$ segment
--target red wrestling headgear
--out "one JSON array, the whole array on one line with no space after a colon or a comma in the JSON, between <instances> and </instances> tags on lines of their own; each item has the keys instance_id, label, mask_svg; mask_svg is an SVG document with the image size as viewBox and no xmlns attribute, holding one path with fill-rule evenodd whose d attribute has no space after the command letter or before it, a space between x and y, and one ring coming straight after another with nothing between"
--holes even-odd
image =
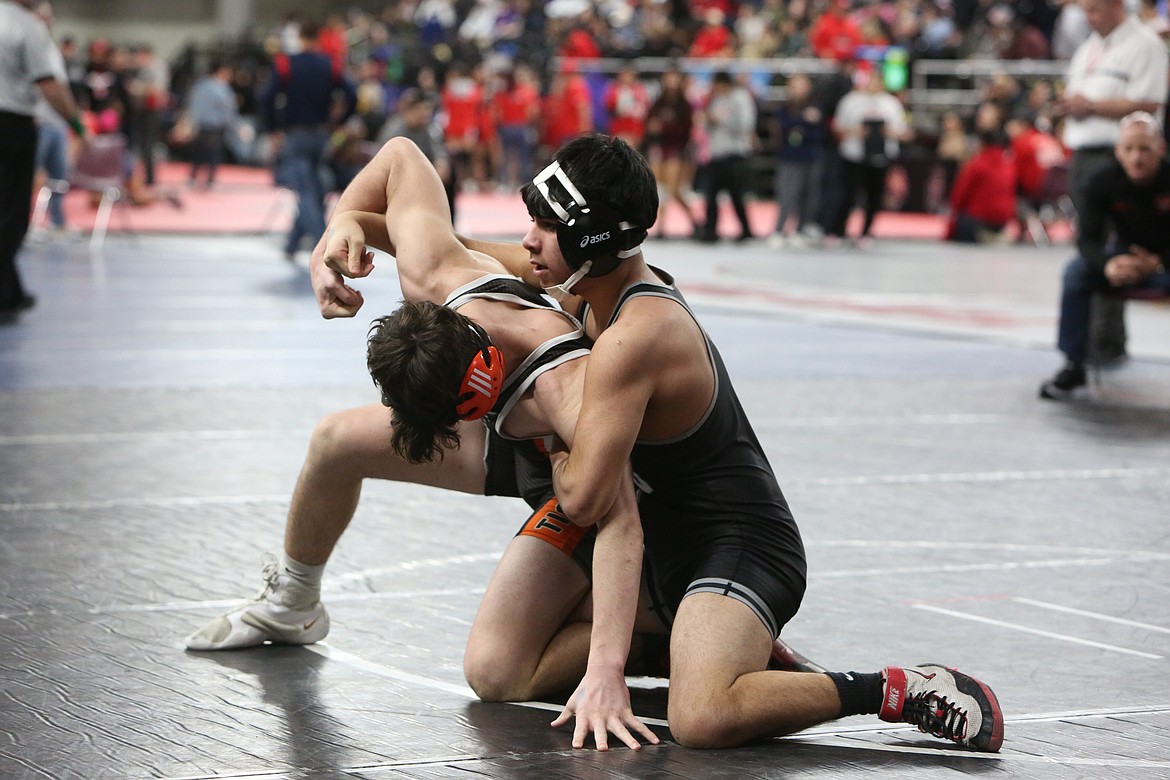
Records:
<instances>
[{"instance_id":1,"label":"red wrestling headgear","mask_svg":"<svg viewBox=\"0 0 1170 780\"><path fill-rule=\"evenodd\" d=\"M478 324L470 323L472 331L481 339L481 346L472 359L460 386L456 411L462 420L475 420L481 418L493 408L501 392L505 376L504 360L501 352L492 344L486 332Z\"/></svg>"}]
</instances>

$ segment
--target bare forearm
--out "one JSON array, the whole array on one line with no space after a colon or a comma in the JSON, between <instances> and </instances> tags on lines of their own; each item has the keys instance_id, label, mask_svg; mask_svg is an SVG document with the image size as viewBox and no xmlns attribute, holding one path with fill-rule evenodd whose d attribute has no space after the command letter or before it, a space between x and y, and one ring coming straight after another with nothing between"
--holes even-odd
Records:
<instances>
[{"instance_id":1,"label":"bare forearm","mask_svg":"<svg viewBox=\"0 0 1170 780\"><path fill-rule=\"evenodd\" d=\"M638 514L633 499L632 485L627 480L628 500L624 499L615 504L615 509L599 524L593 560L594 615L589 658L589 666L596 668L623 669L628 658L639 593L641 570L643 537Z\"/></svg>"},{"instance_id":2,"label":"bare forearm","mask_svg":"<svg viewBox=\"0 0 1170 780\"><path fill-rule=\"evenodd\" d=\"M37 83L46 100L55 111L66 121L73 122L77 120L79 115L79 110L71 94L63 84L55 79L46 79Z\"/></svg>"}]
</instances>

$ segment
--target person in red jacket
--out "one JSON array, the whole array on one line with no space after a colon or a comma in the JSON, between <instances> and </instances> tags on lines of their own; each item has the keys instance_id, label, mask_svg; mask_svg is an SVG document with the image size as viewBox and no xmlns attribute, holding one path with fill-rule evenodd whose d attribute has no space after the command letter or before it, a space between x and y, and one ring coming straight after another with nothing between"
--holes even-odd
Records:
<instances>
[{"instance_id":1,"label":"person in red jacket","mask_svg":"<svg viewBox=\"0 0 1170 780\"><path fill-rule=\"evenodd\" d=\"M814 21L809 33L809 41L815 55L820 58L843 62L851 59L857 46L862 43L863 37L860 27L849 15L852 0L832 0L827 10Z\"/></svg>"},{"instance_id":2,"label":"person in red jacket","mask_svg":"<svg viewBox=\"0 0 1170 780\"><path fill-rule=\"evenodd\" d=\"M548 92L543 101L543 121L541 142L549 156L564 143L593 128L593 122L589 89L583 78L569 65L565 65L554 75Z\"/></svg>"},{"instance_id":3,"label":"person in red jacket","mask_svg":"<svg viewBox=\"0 0 1170 780\"><path fill-rule=\"evenodd\" d=\"M501 144L500 182L511 189L515 189L532 177L537 134L534 128L540 117L541 97L535 74L527 64L517 63L512 71L505 73L503 87L493 95L493 111Z\"/></svg>"},{"instance_id":4,"label":"person in red jacket","mask_svg":"<svg viewBox=\"0 0 1170 780\"><path fill-rule=\"evenodd\" d=\"M645 135L647 114L650 106L650 100L646 88L638 78L636 69L631 66L624 66L618 72L615 79L607 86L604 98L606 109L610 118L609 134L620 137L636 149L640 149Z\"/></svg>"},{"instance_id":5,"label":"person in red jacket","mask_svg":"<svg viewBox=\"0 0 1170 780\"><path fill-rule=\"evenodd\" d=\"M1051 168L1066 161L1067 153L1060 141L1051 133L1040 130L1030 115L1021 115L1009 120L1005 128L1011 141L1010 146L1017 173L1019 192L1026 197L1034 199L1038 198L1047 175Z\"/></svg>"},{"instance_id":6,"label":"person in red jacket","mask_svg":"<svg viewBox=\"0 0 1170 780\"><path fill-rule=\"evenodd\" d=\"M981 130L979 134L980 147L976 154L961 168L951 194L951 217L946 236L947 240L965 243L992 242L1002 237L1007 224L1015 218L1017 205L1016 196L1017 177L1014 161L1006 150L1004 140L997 131Z\"/></svg>"},{"instance_id":7,"label":"person in red jacket","mask_svg":"<svg viewBox=\"0 0 1170 780\"><path fill-rule=\"evenodd\" d=\"M480 115L483 96L481 86L467 66L456 62L447 71L441 93L441 105L443 114L444 142L451 155L456 181L465 182L473 178L473 161L480 138Z\"/></svg>"},{"instance_id":8,"label":"person in red jacket","mask_svg":"<svg viewBox=\"0 0 1170 780\"><path fill-rule=\"evenodd\" d=\"M723 11L717 8L710 8L703 14L704 23L697 31L687 52L689 57L695 58L734 57L734 43L731 32L725 24L726 16Z\"/></svg>"}]
</instances>

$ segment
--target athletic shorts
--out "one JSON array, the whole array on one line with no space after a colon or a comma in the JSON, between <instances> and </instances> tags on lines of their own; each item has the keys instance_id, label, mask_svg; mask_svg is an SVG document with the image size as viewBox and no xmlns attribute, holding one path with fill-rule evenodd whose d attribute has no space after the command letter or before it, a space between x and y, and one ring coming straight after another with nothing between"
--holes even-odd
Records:
<instances>
[{"instance_id":1,"label":"athletic shorts","mask_svg":"<svg viewBox=\"0 0 1170 780\"><path fill-rule=\"evenodd\" d=\"M805 591L806 565L802 544L795 524L778 519L751 517L728 519L694 518L675 514L649 496L643 496L639 504L645 540L644 569L653 609L665 626L670 627L682 599L694 593L718 593L738 600L753 610L774 638L778 637L782 628L797 613Z\"/></svg>"},{"instance_id":2,"label":"athletic shorts","mask_svg":"<svg viewBox=\"0 0 1170 780\"><path fill-rule=\"evenodd\" d=\"M517 441L503 438L489 427L485 455L485 495L523 498L533 510L537 510L553 497L553 487L551 465L548 456L531 441Z\"/></svg>"}]
</instances>

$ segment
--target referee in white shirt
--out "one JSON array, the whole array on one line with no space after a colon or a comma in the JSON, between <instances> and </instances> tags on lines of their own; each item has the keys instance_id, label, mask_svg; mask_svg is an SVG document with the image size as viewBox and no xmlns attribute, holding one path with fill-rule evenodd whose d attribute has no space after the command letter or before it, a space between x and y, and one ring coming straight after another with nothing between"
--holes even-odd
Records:
<instances>
[{"instance_id":1,"label":"referee in white shirt","mask_svg":"<svg viewBox=\"0 0 1170 780\"><path fill-rule=\"evenodd\" d=\"M1119 134L1119 119L1135 111L1147 111L1163 121L1170 77L1170 60L1165 43L1149 28L1127 13L1123 0L1084 0L1081 4L1092 34L1076 50L1069 64L1064 93L1056 106L1057 115L1063 117L1063 143L1073 152L1070 167L1070 195L1078 212L1082 210L1085 187L1095 173L1113 162L1113 148ZM1094 305L1094 321L1090 352L1100 363L1124 359L1126 338L1122 304L1098 297Z\"/></svg>"},{"instance_id":2,"label":"referee in white shirt","mask_svg":"<svg viewBox=\"0 0 1170 780\"><path fill-rule=\"evenodd\" d=\"M56 79L51 55L54 45L43 22L31 13L29 0L0 0L0 324L14 322L19 312L31 307L36 300L23 288L16 266L16 257L28 228L37 135L33 116L36 106L36 95L39 91L48 102L79 134L83 133L78 110L66 85Z\"/></svg>"}]
</instances>

